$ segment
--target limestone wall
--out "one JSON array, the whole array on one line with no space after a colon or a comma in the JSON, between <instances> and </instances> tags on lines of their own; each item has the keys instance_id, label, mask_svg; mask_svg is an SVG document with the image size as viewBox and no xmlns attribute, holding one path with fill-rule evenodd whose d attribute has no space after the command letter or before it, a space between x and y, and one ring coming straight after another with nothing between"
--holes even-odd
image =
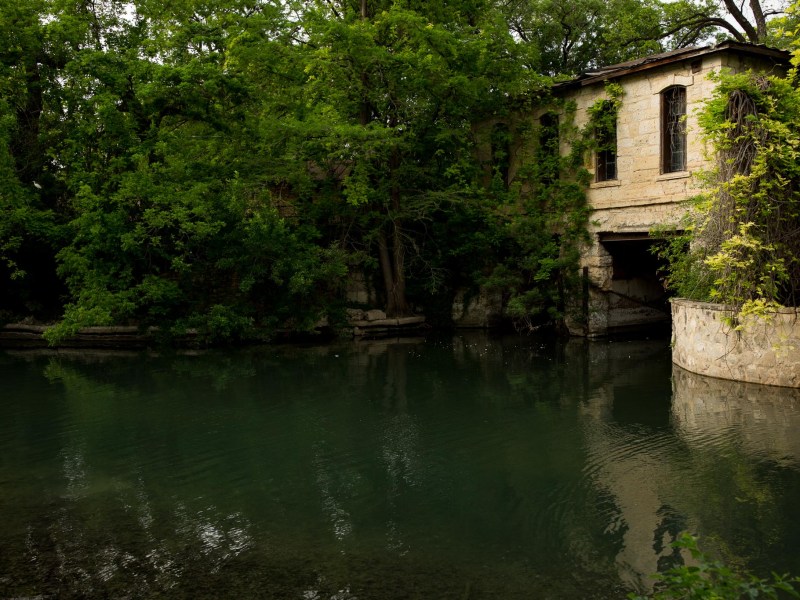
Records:
<instances>
[{"instance_id":1,"label":"limestone wall","mask_svg":"<svg viewBox=\"0 0 800 600\"><path fill-rule=\"evenodd\" d=\"M692 175L710 166L707 148L702 139L697 113L713 94L716 83L709 75L723 70L742 71L750 68L769 70L765 63L733 53L720 53L690 59L627 75L616 80L624 90L617 123L617 180L591 183L587 194L597 231L639 231L659 224L676 223L684 211L679 204L698 193L699 187ZM661 173L661 93L675 84L686 88L687 166L685 172ZM589 121L588 110L597 99L606 96L602 83L574 90L568 97L576 102L575 124L580 127ZM593 157L587 156L589 171L594 172Z\"/></svg>"},{"instance_id":2,"label":"limestone wall","mask_svg":"<svg viewBox=\"0 0 800 600\"><path fill-rule=\"evenodd\" d=\"M708 150L702 138L697 114L711 96L717 83L709 76L725 69L740 71L750 68L769 70L768 63L734 53L723 52L694 57L624 75L613 80L621 85L624 93L617 121L617 176L616 180L592 182L587 191L587 200L592 210L589 229L593 241L583 249L579 266L587 267L590 284L590 310L585 327L569 326L573 333L602 336L617 327L658 321L667 316L641 306L618 310L614 305L612 274L613 262L600 239L605 234L621 235L646 233L656 227L678 226L687 209L685 202L700 192L699 180L694 175L711 167ZM687 158L685 171L662 173L661 114L662 93L668 88L677 85L686 89ZM589 121L589 108L606 93L602 82L566 91L566 97L575 102L575 125L583 128ZM586 166L592 174L595 170L594 156L586 155ZM569 151L565 140L561 152Z\"/></svg>"},{"instance_id":3,"label":"limestone wall","mask_svg":"<svg viewBox=\"0 0 800 600\"><path fill-rule=\"evenodd\" d=\"M714 84L708 77L711 72L720 70L722 66L720 56L705 56L700 63L689 61L673 64L631 75L618 80L624 91L617 124L617 180L591 183L587 198L595 213L592 218L598 231L642 231L657 224L676 223L683 211L676 205L697 193L697 186L691 177L692 173L707 167L706 150L700 137L696 110L711 96ZM687 111L687 170L678 172L661 174L661 93L673 84L686 87ZM576 125L583 126L589 119L588 110L597 99L604 96L603 85L599 83L575 91L572 98L576 103ZM590 171L594 172L594 164L586 164Z\"/></svg>"},{"instance_id":4,"label":"limestone wall","mask_svg":"<svg viewBox=\"0 0 800 600\"><path fill-rule=\"evenodd\" d=\"M673 333L673 363L692 372L718 378L785 387L800 388L800 309L783 309L775 314L768 320L753 317L746 319L740 331L734 330L722 319L731 313L725 306L673 298L672 303Z\"/></svg>"}]
</instances>

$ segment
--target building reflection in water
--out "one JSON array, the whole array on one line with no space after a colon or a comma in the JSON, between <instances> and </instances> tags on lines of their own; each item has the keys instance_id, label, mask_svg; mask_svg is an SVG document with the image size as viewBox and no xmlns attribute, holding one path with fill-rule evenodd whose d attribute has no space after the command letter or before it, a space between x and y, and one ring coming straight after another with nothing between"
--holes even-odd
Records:
<instances>
[{"instance_id":1,"label":"building reflection in water","mask_svg":"<svg viewBox=\"0 0 800 600\"><path fill-rule=\"evenodd\" d=\"M608 514L609 521L606 534L621 538L621 546L615 560L619 577L628 586L641 591L649 590L654 582L652 576L660 567L674 558L671 544L679 533L673 509L661 492L675 476L670 464L663 461L663 447L669 436L662 422L643 422L653 418L636 407L649 395L657 395L651 363L663 361L664 341L643 341L637 344L591 343L575 340L566 347L574 363L580 365L585 393L579 412L583 425L587 454L587 475L597 487L612 497L616 511ZM649 405L645 410L654 411Z\"/></svg>"},{"instance_id":2,"label":"building reflection in water","mask_svg":"<svg viewBox=\"0 0 800 600\"><path fill-rule=\"evenodd\" d=\"M786 466L800 466L800 438L797 434L800 429L800 390L744 383L701 376L675 366L673 372L673 395L672 414L677 430L689 445L703 445L734 430L738 436L743 449L750 457L770 460Z\"/></svg>"},{"instance_id":3,"label":"building reflection in water","mask_svg":"<svg viewBox=\"0 0 800 600\"><path fill-rule=\"evenodd\" d=\"M622 546L615 559L620 578L635 589L648 590L654 583L651 575L690 557L680 557L671 545L681 531L708 532L727 552L734 552L728 539L735 535L718 527L726 520L753 520L756 528L762 528L763 543L781 543L780 535L770 530L772 517L781 512L781 495L767 473L784 467L795 468L800 464L800 391L713 379L673 367L671 406L654 406L648 398L670 396L670 390L656 390L658 380L645 365L660 353L658 343L621 344L575 341L572 356L580 367L585 393L580 409L587 452L587 477L612 497L617 512L608 514L608 534L622 537ZM707 483L715 477L723 479L735 473L727 495Z\"/></svg>"}]
</instances>

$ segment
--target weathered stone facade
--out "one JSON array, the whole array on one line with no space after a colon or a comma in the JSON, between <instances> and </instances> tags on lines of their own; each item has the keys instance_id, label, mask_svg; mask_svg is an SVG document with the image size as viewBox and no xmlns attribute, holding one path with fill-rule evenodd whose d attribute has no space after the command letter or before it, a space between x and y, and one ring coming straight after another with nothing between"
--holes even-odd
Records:
<instances>
[{"instance_id":1,"label":"weathered stone facade","mask_svg":"<svg viewBox=\"0 0 800 600\"><path fill-rule=\"evenodd\" d=\"M786 69L787 53L759 46L728 42L716 46L681 50L605 68L556 87L556 95L575 104L575 127L585 127L590 119L589 110L595 102L606 97L605 84L610 81L622 86L623 94L617 118L615 167L612 177L600 176L594 156L586 156L587 167L594 178L586 194L591 208L590 227L592 242L583 252L581 265L588 280L588 312L568 324L574 334L594 336L660 320L668 321L669 311L664 290L660 286L651 262L646 257L649 232L656 226L676 226L685 212L684 202L698 193L699 189L695 175L709 166L709 158L700 134L697 111L712 94L716 82L708 76L723 70L740 71L752 69L781 75ZM679 170L669 168L664 161L666 129L664 111L664 92L680 87L685 97L685 157ZM614 268L633 251L642 256L633 269ZM561 151L565 154L570 151L567 140L561 140Z\"/></svg>"},{"instance_id":2,"label":"weathered stone facade","mask_svg":"<svg viewBox=\"0 0 800 600\"><path fill-rule=\"evenodd\" d=\"M673 340L673 362L689 371L713 377L783 387L800 388L800 309L782 309L774 313L767 319L749 316L741 324L741 328L734 328L725 320L734 314L730 309L722 305L698 302L674 298L672 302Z\"/></svg>"},{"instance_id":3,"label":"weathered stone facade","mask_svg":"<svg viewBox=\"0 0 800 600\"><path fill-rule=\"evenodd\" d=\"M501 321L503 316L503 302L502 295L497 292L493 292L481 287L476 293L470 293L464 289L458 290L454 298L452 308L452 321L456 327L465 328L489 328Z\"/></svg>"}]
</instances>

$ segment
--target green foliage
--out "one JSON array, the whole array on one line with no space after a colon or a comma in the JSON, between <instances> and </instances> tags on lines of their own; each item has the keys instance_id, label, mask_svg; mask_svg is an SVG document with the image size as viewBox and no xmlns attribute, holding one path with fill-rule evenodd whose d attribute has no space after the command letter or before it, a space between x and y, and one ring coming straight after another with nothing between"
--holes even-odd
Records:
<instances>
[{"instance_id":1,"label":"green foliage","mask_svg":"<svg viewBox=\"0 0 800 600\"><path fill-rule=\"evenodd\" d=\"M302 87L305 110L282 124L297 158L318 167L318 177L312 184L313 207L303 201L303 215L313 211L322 235L357 253L368 275L382 281L389 311L409 310L408 305L440 306L456 287L473 285L499 252L500 235L493 209L505 199L507 180L499 163L508 140L495 137L495 164L490 167L477 160L476 124L504 117L509 111L509 98L537 92L549 81L519 68L518 48L502 23L487 6L477 10L472 3L420 3L370 2L364 15L348 5L332 13L331 5L312 5L303 14L309 50L303 71L308 76Z\"/></svg>"},{"instance_id":2,"label":"green foliage","mask_svg":"<svg viewBox=\"0 0 800 600\"><path fill-rule=\"evenodd\" d=\"M568 298L576 295L579 289L578 264L581 246L588 241L587 224L590 213L585 192L590 176L584 165L586 152L594 146L596 124L594 120L581 131L574 126L574 107L550 100L556 111L546 114L538 127L520 128L516 133L522 140L521 154L529 158L516 171L516 183L509 191L504 217L506 232L511 242L509 256L498 265L484 281L489 286L504 292L508 298L508 312L518 328L534 328L546 322L561 322L569 305ZM562 143L571 149L566 155L561 152Z\"/></svg>"},{"instance_id":3,"label":"green foliage","mask_svg":"<svg viewBox=\"0 0 800 600\"><path fill-rule=\"evenodd\" d=\"M516 172L517 185L509 191L509 203L520 210L507 210L507 232L513 243L511 256L501 263L485 281L491 287L504 291L508 296L508 313L520 328L533 328L547 321L560 322L574 302L567 301L579 295L580 283L578 268L581 247L589 241L587 229L590 210L587 204L585 191L592 177L585 167L589 154L605 149L616 149L617 114L622 104L623 89L618 83L607 83L605 97L597 100L588 110L589 120L583 128L577 128L574 123L575 105L551 99L547 101L555 111L547 114L537 127L515 132L523 141L521 154L529 157ZM570 152L562 154L561 145L567 146Z\"/></svg>"},{"instance_id":4,"label":"green foliage","mask_svg":"<svg viewBox=\"0 0 800 600\"><path fill-rule=\"evenodd\" d=\"M628 595L631 600L680 600L737 600L761 598L776 600L780 598L800 598L800 594L795 586L800 582L800 578L775 574L769 579L762 579L750 574L741 573L711 558L698 549L697 539L685 532L673 545L677 548L688 552L691 557L691 564L672 568L662 574L656 575L658 582L654 593L647 596Z\"/></svg>"},{"instance_id":5,"label":"green foliage","mask_svg":"<svg viewBox=\"0 0 800 600\"><path fill-rule=\"evenodd\" d=\"M701 2L642 2L635 0L574 0L570 2L560 2L556 0L531 0L526 2L503 2L502 8L511 28L528 48L528 67L552 75L576 75L592 67L613 64L670 49L676 45L691 45L702 39L709 27L682 26L688 15L715 14L720 10L712 0Z\"/></svg>"},{"instance_id":6,"label":"green foliage","mask_svg":"<svg viewBox=\"0 0 800 600\"><path fill-rule=\"evenodd\" d=\"M597 100L587 109L589 120L580 140L577 144L578 152L584 149L596 152L606 150L616 151L616 135L618 115L622 104L622 98L624 91L620 84L608 81L605 85L605 97Z\"/></svg>"},{"instance_id":7,"label":"green foliage","mask_svg":"<svg viewBox=\"0 0 800 600\"><path fill-rule=\"evenodd\" d=\"M748 73L718 76L716 92L700 116L700 122L711 146L718 158L718 167L706 177L707 191L693 209L694 221L684 229L690 237L690 250L683 256L674 244L665 254L672 260L667 283L682 295L732 306L740 318L748 313L766 315L781 305L796 306L800 289L800 243L797 233L800 224L800 171L797 160L797 149L800 145L800 92L785 79Z\"/></svg>"},{"instance_id":8,"label":"green foliage","mask_svg":"<svg viewBox=\"0 0 800 600\"><path fill-rule=\"evenodd\" d=\"M253 154L266 141L259 126L260 100L255 100L256 82L243 68L245 51L273 33L281 15L267 5L258 10L231 1L212 8L177 4L168 9L143 2L136 6L137 19L118 19L122 7L110 5L108 14L74 14L53 4L49 28L74 34L73 52L42 58L43 64L58 63L57 78L46 82L54 104L42 113L35 142L42 156L48 157L36 178L44 178L48 190L59 190L57 220L66 223L68 234L54 249L68 294L62 321L48 331L47 338L54 344L83 326L133 323L142 327L157 326L165 336L193 327L209 340L268 336L277 327L311 328L338 295L347 268L343 252L319 243L319 232L311 225L290 221L280 215L271 179L273 172L269 154ZM12 230L22 217L3 217L2 226ZM2 246L13 252L20 244L11 236ZM46 137L41 129L50 118L58 119ZM37 231L30 216L23 230L28 236ZM237 49L229 62L229 44ZM40 210L40 220L54 213Z\"/></svg>"},{"instance_id":9,"label":"green foliage","mask_svg":"<svg viewBox=\"0 0 800 600\"><path fill-rule=\"evenodd\" d=\"M558 129L575 144L569 157L536 145L539 131L518 118L546 101L551 79L531 66L531 46L510 35L506 15L493 2L367 2L350 2L258 2L235 0L77 4L56 0L39 0L0 6L0 280L11 293L0 299L1 313L61 320L47 334L54 344L87 325L129 324L158 328L165 336L192 328L211 340L261 338L280 328L310 328L323 316L341 312L343 283L354 268L384 283L386 299L400 314L414 306L445 306L456 290L488 282L504 292L512 313L523 322L537 315L562 316L588 215L583 190L588 179L581 159L596 138L576 132L567 119ZM650 9L633 0L619 1L613 10L631 12L630 27ZM484 124L499 125L490 132L491 161L482 156ZM554 61L556 33L539 49ZM519 138L530 160L518 169ZM600 37L595 36L580 51L583 59ZM609 87L608 115L617 99ZM604 2L585 4L607 14ZM600 113L592 127L604 127Z\"/></svg>"},{"instance_id":10,"label":"green foliage","mask_svg":"<svg viewBox=\"0 0 800 600\"><path fill-rule=\"evenodd\" d=\"M663 278L664 285L679 297L701 301L706 301L711 297L713 280L712 276L701 254L690 249L693 238L694 224L687 218L678 229L666 228L656 228L651 231L651 236L658 240L652 249L663 261L666 266L661 274Z\"/></svg>"}]
</instances>

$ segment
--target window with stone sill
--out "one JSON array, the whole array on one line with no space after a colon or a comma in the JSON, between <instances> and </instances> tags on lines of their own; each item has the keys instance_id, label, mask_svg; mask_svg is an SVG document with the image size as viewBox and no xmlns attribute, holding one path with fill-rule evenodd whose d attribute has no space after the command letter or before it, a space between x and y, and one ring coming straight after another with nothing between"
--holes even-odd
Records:
<instances>
[{"instance_id":1,"label":"window with stone sill","mask_svg":"<svg viewBox=\"0 0 800 600\"><path fill-rule=\"evenodd\" d=\"M595 180L598 182L617 180L617 131L616 114L613 119L607 119L595 128L595 140L598 149L595 155ZM610 102L607 100L608 106L607 112L609 117L614 109Z\"/></svg>"},{"instance_id":2,"label":"window with stone sill","mask_svg":"<svg viewBox=\"0 0 800 600\"><path fill-rule=\"evenodd\" d=\"M687 156L687 139L686 116L687 109L686 96L686 88L682 86L673 86L664 90L661 94L661 173L672 173L686 170Z\"/></svg>"}]
</instances>

